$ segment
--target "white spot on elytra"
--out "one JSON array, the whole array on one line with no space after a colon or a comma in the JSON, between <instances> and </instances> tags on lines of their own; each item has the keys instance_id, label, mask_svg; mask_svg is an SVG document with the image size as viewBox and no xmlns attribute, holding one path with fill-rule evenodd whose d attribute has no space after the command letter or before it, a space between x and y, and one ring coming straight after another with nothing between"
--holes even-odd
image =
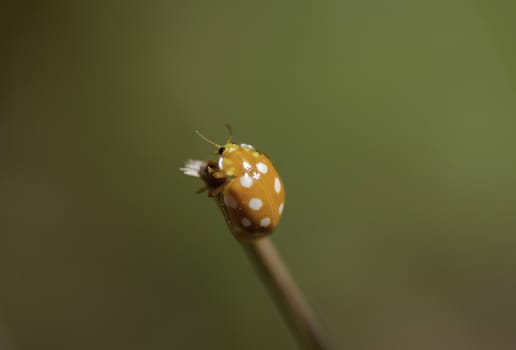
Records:
<instances>
[{"instance_id":1,"label":"white spot on elytra","mask_svg":"<svg viewBox=\"0 0 516 350\"><path fill-rule=\"evenodd\" d=\"M241 185L246 188L250 188L252 186L253 182L252 178L246 173L239 179Z\"/></svg>"},{"instance_id":2,"label":"white spot on elytra","mask_svg":"<svg viewBox=\"0 0 516 350\"><path fill-rule=\"evenodd\" d=\"M249 207L253 210L258 211L262 207L263 203L259 198L252 198L249 202Z\"/></svg>"},{"instance_id":3,"label":"white spot on elytra","mask_svg":"<svg viewBox=\"0 0 516 350\"><path fill-rule=\"evenodd\" d=\"M279 178L276 177L274 181L274 188L276 192L276 193L280 193L281 189L281 184Z\"/></svg>"},{"instance_id":4,"label":"white spot on elytra","mask_svg":"<svg viewBox=\"0 0 516 350\"><path fill-rule=\"evenodd\" d=\"M270 225L271 221L271 219L267 217L265 218L263 218L260 222L260 226L264 227L268 227Z\"/></svg>"},{"instance_id":5,"label":"white spot on elytra","mask_svg":"<svg viewBox=\"0 0 516 350\"><path fill-rule=\"evenodd\" d=\"M249 219L245 217L243 219L242 217L241 223L244 227L248 227L251 226L251 223Z\"/></svg>"},{"instance_id":6,"label":"white spot on elytra","mask_svg":"<svg viewBox=\"0 0 516 350\"><path fill-rule=\"evenodd\" d=\"M223 199L225 205L230 207L231 208L236 209L237 205L237 203L234 197L228 194L224 194Z\"/></svg>"},{"instance_id":7,"label":"white spot on elytra","mask_svg":"<svg viewBox=\"0 0 516 350\"><path fill-rule=\"evenodd\" d=\"M282 214L284 207L284 202L283 202L279 205L279 209L278 210L280 215Z\"/></svg>"},{"instance_id":8,"label":"white spot on elytra","mask_svg":"<svg viewBox=\"0 0 516 350\"><path fill-rule=\"evenodd\" d=\"M243 165L244 168L247 172L250 168L251 170L251 164L247 161L243 161L242 165Z\"/></svg>"},{"instance_id":9,"label":"white spot on elytra","mask_svg":"<svg viewBox=\"0 0 516 350\"><path fill-rule=\"evenodd\" d=\"M256 165L257 170L262 173L265 174L268 172L268 166L265 164L261 162L258 162Z\"/></svg>"}]
</instances>

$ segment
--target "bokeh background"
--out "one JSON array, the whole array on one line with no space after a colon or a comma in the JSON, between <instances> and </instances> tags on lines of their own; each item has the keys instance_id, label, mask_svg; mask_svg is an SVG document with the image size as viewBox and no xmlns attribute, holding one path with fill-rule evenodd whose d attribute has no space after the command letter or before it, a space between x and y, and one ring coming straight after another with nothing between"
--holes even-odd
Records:
<instances>
[{"instance_id":1,"label":"bokeh background","mask_svg":"<svg viewBox=\"0 0 516 350\"><path fill-rule=\"evenodd\" d=\"M338 349L514 349L516 345L516 88L515 5L509 1L311 1L25 2L1 6L0 20L0 349L296 349L296 344L238 244L233 240L213 202L195 192L201 184L177 171L186 158L209 158L212 147L192 133L195 128L221 143L226 138L225 122L233 124L235 141L250 143L270 154L283 177L288 194L283 220L274 239Z\"/></svg>"}]
</instances>

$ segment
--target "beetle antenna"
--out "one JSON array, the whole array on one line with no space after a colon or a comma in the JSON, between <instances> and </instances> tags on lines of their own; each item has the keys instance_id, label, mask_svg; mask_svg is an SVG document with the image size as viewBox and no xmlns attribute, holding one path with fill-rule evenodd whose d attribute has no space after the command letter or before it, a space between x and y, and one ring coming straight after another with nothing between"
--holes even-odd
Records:
<instances>
[{"instance_id":1,"label":"beetle antenna","mask_svg":"<svg viewBox=\"0 0 516 350\"><path fill-rule=\"evenodd\" d=\"M221 148L221 145L218 144L211 140L201 133L200 132L199 130L195 130L195 133L202 138L202 139L218 148Z\"/></svg>"},{"instance_id":2,"label":"beetle antenna","mask_svg":"<svg viewBox=\"0 0 516 350\"><path fill-rule=\"evenodd\" d=\"M232 128L230 124L228 123L225 124L225 125L228 131L229 135L226 143L232 143Z\"/></svg>"}]
</instances>

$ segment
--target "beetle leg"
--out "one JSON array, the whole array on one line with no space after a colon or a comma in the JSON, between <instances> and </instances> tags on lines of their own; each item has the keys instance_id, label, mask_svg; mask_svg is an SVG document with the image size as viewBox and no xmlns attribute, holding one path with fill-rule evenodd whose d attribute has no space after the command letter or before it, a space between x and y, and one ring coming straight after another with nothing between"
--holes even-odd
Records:
<instances>
[{"instance_id":1,"label":"beetle leg","mask_svg":"<svg viewBox=\"0 0 516 350\"><path fill-rule=\"evenodd\" d=\"M224 189L226 185L226 183L224 183L219 186L214 188L209 189L209 196L212 197L218 196Z\"/></svg>"},{"instance_id":2,"label":"beetle leg","mask_svg":"<svg viewBox=\"0 0 516 350\"><path fill-rule=\"evenodd\" d=\"M225 181L223 183L216 187L212 188L209 189L209 196L212 197L219 195L224 189L228 182L234 178L233 174L232 176L228 176L224 177Z\"/></svg>"},{"instance_id":3,"label":"beetle leg","mask_svg":"<svg viewBox=\"0 0 516 350\"><path fill-rule=\"evenodd\" d=\"M209 187L208 186L204 186L200 188L195 192L198 194L200 194L207 190L208 190Z\"/></svg>"},{"instance_id":4,"label":"beetle leg","mask_svg":"<svg viewBox=\"0 0 516 350\"><path fill-rule=\"evenodd\" d=\"M215 179L222 179L226 178L226 174L224 172L220 171L212 171L211 174Z\"/></svg>"}]
</instances>

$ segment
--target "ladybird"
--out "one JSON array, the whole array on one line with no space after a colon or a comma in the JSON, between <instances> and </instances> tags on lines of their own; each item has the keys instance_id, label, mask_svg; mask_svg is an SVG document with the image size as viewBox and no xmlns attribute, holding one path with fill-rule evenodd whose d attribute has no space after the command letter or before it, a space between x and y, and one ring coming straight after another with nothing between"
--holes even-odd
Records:
<instances>
[{"instance_id":1,"label":"ladybird","mask_svg":"<svg viewBox=\"0 0 516 350\"><path fill-rule=\"evenodd\" d=\"M259 152L252 146L248 144L236 144L231 141L231 130L228 125L230 135L225 144L220 145L210 140L196 130L198 135L217 148L218 159L209 161L189 160L181 170L187 175L199 177L205 182L205 187L198 192L207 190L210 197L216 197L229 228L237 239L242 242L249 242L268 235L274 231L278 225L284 209L285 197L285 189L280 176L268 156Z\"/></svg>"}]
</instances>

